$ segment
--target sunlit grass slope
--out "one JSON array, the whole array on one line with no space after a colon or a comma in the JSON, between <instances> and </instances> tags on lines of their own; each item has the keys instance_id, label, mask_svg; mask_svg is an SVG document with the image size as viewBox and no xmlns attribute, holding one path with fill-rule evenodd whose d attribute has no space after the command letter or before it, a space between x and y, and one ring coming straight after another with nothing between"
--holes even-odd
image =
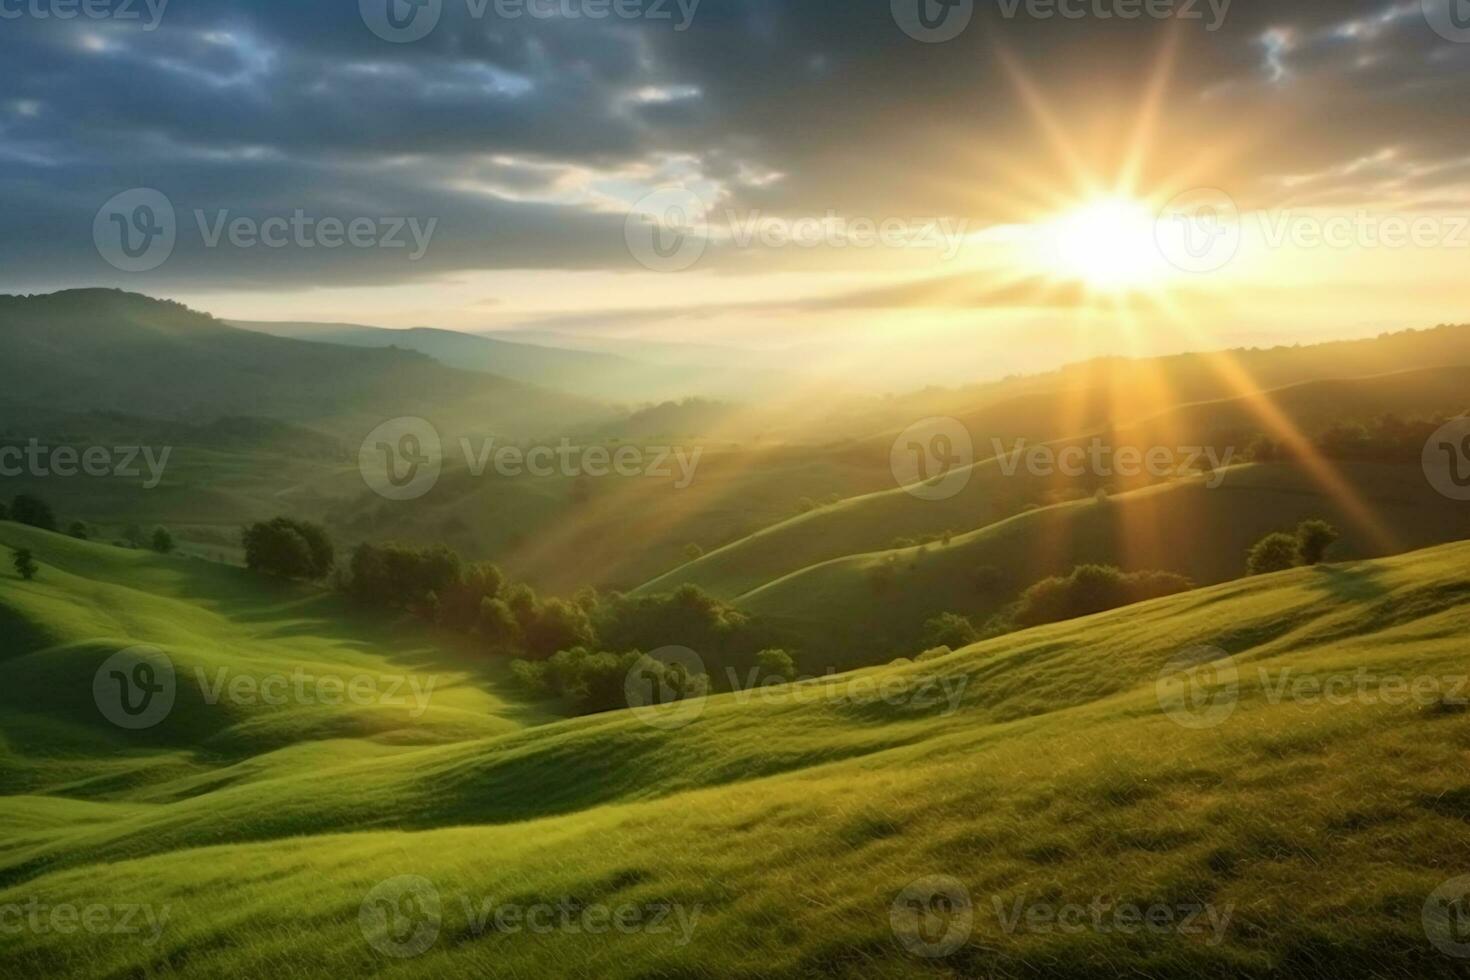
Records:
<instances>
[{"instance_id":1,"label":"sunlit grass slope","mask_svg":"<svg viewBox=\"0 0 1470 980\"><path fill-rule=\"evenodd\" d=\"M665 573L640 587L639 592L657 594L689 582L725 599L737 597L804 568L839 558L889 549L896 539L971 532L1016 514L1024 507L1045 501L1049 492L1068 489L1088 495L1101 483L1116 487L1119 481L1089 476L1073 480L1053 474L1030 472L1022 460L1008 470L995 455L992 437L1000 440L1002 453L1013 453L1017 446L1010 429L988 430L971 425L976 461L961 492L941 500L920 498L894 486L781 522ZM1347 380L1310 382L1247 397L1197 403L1180 391L1178 404L1162 414L1116 429L1118 443L1175 448L1222 442L1233 449L1233 461L1242 461L1251 434L1274 431L1262 413L1268 410L1305 433L1315 433L1350 410L1353 418L1370 418L1389 411L1405 415L1461 412L1470 369L1453 367ZM1087 445L1092 436L1074 428L1051 446ZM1412 463L1405 469L1419 473Z\"/></svg>"},{"instance_id":2,"label":"sunlit grass slope","mask_svg":"<svg viewBox=\"0 0 1470 980\"><path fill-rule=\"evenodd\" d=\"M1247 580L991 641L930 663L885 667L839 678L828 688L777 688L764 697L718 696L688 726L662 731L625 712L520 730L470 732L458 718L477 709L469 700L401 728L317 743L308 725L289 748L202 760L181 739L179 772L98 793L72 779L35 785L0 802L6 904L143 904L169 917L157 936L29 931L5 937L4 973L21 975L165 976L286 975L704 977L1458 976L1463 965L1432 948L1420 918L1427 899L1442 882L1470 871L1462 844L1470 807L1470 715L1448 699L1470 667L1470 545L1451 545L1381 561L1307 569ZM0 580L8 615L32 624L5 665L62 651L104 617L117 627L239 633L281 612L242 580L193 582L161 560L67 545L5 525L0 542L36 545L48 584ZM470 913L484 904L679 905L689 933L478 930ZM1016 906L1092 902L1209 906L1224 924L1214 935L1005 927ZM957 878L973 901L973 933L946 959L918 958L894 937L889 908L906 884L930 874ZM359 918L373 886L400 875L422 876L443 900L438 935L417 958L385 957ZM1208 704L1225 707L1211 727L1182 726L1158 687L1178 652L1201 643L1219 648ZM1420 698L1280 698L1281 677L1432 680ZM319 619L250 642L257 656L291 645L320 662L348 628ZM119 574L136 578L139 608L172 601L184 625L169 628L104 607ZM161 751L70 718L70 728L96 735L95 757ZM34 721L7 702L0 718L11 758L35 758L15 741ZM466 672L459 695L497 711L488 682ZM251 761L267 767L230 786L223 774ZM220 787L199 781L210 765L222 775ZM226 609L228 586L248 597Z\"/></svg>"},{"instance_id":3,"label":"sunlit grass slope","mask_svg":"<svg viewBox=\"0 0 1470 980\"><path fill-rule=\"evenodd\" d=\"M1301 520L1326 519L1343 533L1330 554L1340 560L1374 557L1470 537L1470 518L1462 504L1439 495L1415 465L1362 463L1342 464L1337 468L1356 497L1370 506L1383 537L1361 524L1343 499L1329 493L1303 468L1293 463L1249 464L1103 499L1089 498L1031 511L941 543L850 556L806 568L746 593L736 604L770 622L801 654L801 663L811 669L887 662L897 652L910 655L920 652L923 623L944 612L960 613L981 624L1037 580L1089 563L1178 573L1203 586L1243 576L1248 548L1270 532L1294 529Z\"/></svg>"}]
</instances>

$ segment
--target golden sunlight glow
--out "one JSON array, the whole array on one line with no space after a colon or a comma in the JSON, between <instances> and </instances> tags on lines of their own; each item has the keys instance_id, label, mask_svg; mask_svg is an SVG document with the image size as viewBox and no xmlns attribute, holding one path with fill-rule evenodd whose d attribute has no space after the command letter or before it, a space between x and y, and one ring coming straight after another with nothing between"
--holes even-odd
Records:
<instances>
[{"instance_id":1,"label":"golden sunlight glow","mask_svg":"<svg viewBox=\"0 0 1470 980\"><path fill-rule=\"evenodd\" d=\"M1054 277L1081 280L1094 289L1108 291L1126 290L1156 284L1167 274L1168 267L1156 244L1154 215L1143 202L1126 197L1112 196L1093 200L1048 223L1046 227L1047 250L1055 262L1052 272Z\"/></svg>"}]
</instances>

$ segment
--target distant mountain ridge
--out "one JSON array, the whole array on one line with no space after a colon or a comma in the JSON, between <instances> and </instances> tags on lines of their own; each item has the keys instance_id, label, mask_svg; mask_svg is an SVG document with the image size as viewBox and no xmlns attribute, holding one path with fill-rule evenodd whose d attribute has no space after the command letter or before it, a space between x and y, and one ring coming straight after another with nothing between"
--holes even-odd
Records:
<instances>
[{"instance_id":1,"label":"distant mountain ridge","mask_svg":"<svg viewBox=\"0 0 1470 980\"><path fill-rule=\"evenodd\" d=\"M399 416L424 416L448 435L465 431L535 435L606 420L612 413L597 402L482 373L448 367L418 351L360 348L277 337L241 329L173 302L115 290L84 289L37 296L0 296L0 399L13 405L63 414L112 411L197 424L233 417L255 417L302 424L335 435L360 436L380 422Z\"/></svg>"}]
</instances>

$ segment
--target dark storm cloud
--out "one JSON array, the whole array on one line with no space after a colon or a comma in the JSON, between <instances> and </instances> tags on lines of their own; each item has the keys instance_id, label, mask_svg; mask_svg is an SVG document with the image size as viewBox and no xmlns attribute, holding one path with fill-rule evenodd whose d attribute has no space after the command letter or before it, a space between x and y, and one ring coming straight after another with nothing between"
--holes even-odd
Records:
<instances>
[{"instance_id":1,"label":"dark storm cloud","mask_svg":"<svg viewBox=\"0 0 1470 980\"><path fill-rule=\"evenodd\" d=\"M958 214L975 222L1013 217L995 202L1008 188L996 158L1058 183L1066 173L1021 99L1005 61L1018 65L1072 133L1089 166L1110 175L1125 157L1131 123L1168 34L1180 45L1158 151L1158 178L1228 133L1258 120L1266 127L1229 173L1240 196L1304 187L1342 192L1463 180L1470 49L1432 31L1417 2L1234 1L1217 31L1204 20L1099 19L1114 0L1070 0L1084 18L1029 16L1046 5L978 0L971 25L948 44L919 44L897 27L889 0L693 0L644 0L634 8L667 16L594 19L584 1L555 0L577 16L507 18L471 0L444 0L436 27L416 43L390 44L368 29L356 2L171 0L153 31L141 0L138 20L34 17L64 0L0 0L0 50L9 83L0 100L0 201L11 233L0 239L5 288L117 280L92 247L92 221L104 200L131 187L159 188L179 211L179 244L151 282L209 287L404 281L490 268L638 268L628 259L619 207L657 181L679 176L718 189L732 205L791 213ZM260 221L301 210L314 219L409 216L437 221L431 247L416 263L391 250L353 248L203 249L194 211ZM1351 164L1393 150L1371 167Z\"/></svg>"}]
</instances>

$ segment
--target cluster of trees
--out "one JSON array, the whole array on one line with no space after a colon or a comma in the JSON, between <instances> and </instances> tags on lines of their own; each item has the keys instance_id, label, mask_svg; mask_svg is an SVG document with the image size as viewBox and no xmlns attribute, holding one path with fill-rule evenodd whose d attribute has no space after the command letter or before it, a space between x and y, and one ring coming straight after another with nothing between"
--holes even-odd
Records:
<instances>
[{"instance_id":1,"label":"cluster of trees","mask_svg":"<svg viewBox=\"0 0 1470 980\"><path fill-rule=\"evenodd\" d=\"M267 522L256 523L244 528L242 539L247 567L254 571L285 578L315 581L325 578L335 566L335 549L325 529L313 523L279 517Z\"/></svg>"},{"instance_id":2,"label":"cluster of trees","mask_svg":"<svg viewBox=\"0 0 1470 980\"><path fill-rule=\"evenodd\" d=\"M1039 581L1024 591L1009 617L1018 627L1023 628L1081 617L1147 600L1186 592L1194 587L1193 582L1184 576L1168 572L1149 570L1126 573L1116 567L1089 564L1078 566L1067 576L1054 576Z\"/></svg>"},{"instance_id":3,"label":"cluster of trees","mask_svg":"<svg viewBox=\"0 0 1470 980\"><path fill-rule=\"evenodd\" d=\"M1419 460L1426 444L1435 431L1447 422L1447 418L1405 419L1390 413L1366 422L1337 422L1312 440L1313 449L1323 456L1334 459L1397 462ZM1287 461L1294 459L1298 454L1295 448L1265 435L1256 435L1250 443L1247 455L1256 462Z\"/></svg>"},{"instance_id":4,"label":"cluster of trees","mask_svg":"<svg viewBox=\"0 0 1470 980\"><path fill-rule=\"evenodd\" d=\"M0 521L7 520L55 533L59 531L59 522L54 510L46 500L31 494L21 494L14 497L9 505L0 502ZM156 527L149 535L138 524L131 524L124 530L122 540L116 543L136 548L148 547L164 555L175 551L176 543L171 531L161 526ZM90 540L93 530L82 520L71 521L66 530L67 535L80 540ZM34 577L35 571L33 566L31 573L27 578Z\"/></svg>"},{"instance_id":5,"label":"cluster of trees","mask_svg":"<svg viewBox=\"0 0 1470 980\"><path fill-rule=\"evenodd\" d=\"M1301 566L1315 566L1325 559L1327 550L1340 538L1338 530L1325 521L1315 519L1302 522L1294 532L1275 532L1258 541L1247 553L1247 574L1252 575L1267 574Z\"/></svg>"},{"instance_id":6,"label":"cluster of trees","mask_svg":"<svg viewBox=\"0 0 1470 980\"><path fill-rule=\"evenodd\" d=\"M511 669L520 682L533 692L562 699L576 714L593 714L629 707L627 693L629 677L658 693L657 702L664 703L704 696L709 690L709 675L692 673L683 664L663 662L636 651L619 654L591 651L584 647L560 651L544 661L516 660Z\"/></svg>"},{"instance_id":7,"label":"cluster of trees","mask_svg":"<svg viewBox=\"0 0 1470 980\"><path fill-rule=\"evenodd\" d=\"M4 504L0 504L0 520L9 520L22 524L53 532L57 531L58 523L54 511L48 503L40 498L27 494L22 494L14 497L8 509Z\"/></svg>"}]
</instances>

